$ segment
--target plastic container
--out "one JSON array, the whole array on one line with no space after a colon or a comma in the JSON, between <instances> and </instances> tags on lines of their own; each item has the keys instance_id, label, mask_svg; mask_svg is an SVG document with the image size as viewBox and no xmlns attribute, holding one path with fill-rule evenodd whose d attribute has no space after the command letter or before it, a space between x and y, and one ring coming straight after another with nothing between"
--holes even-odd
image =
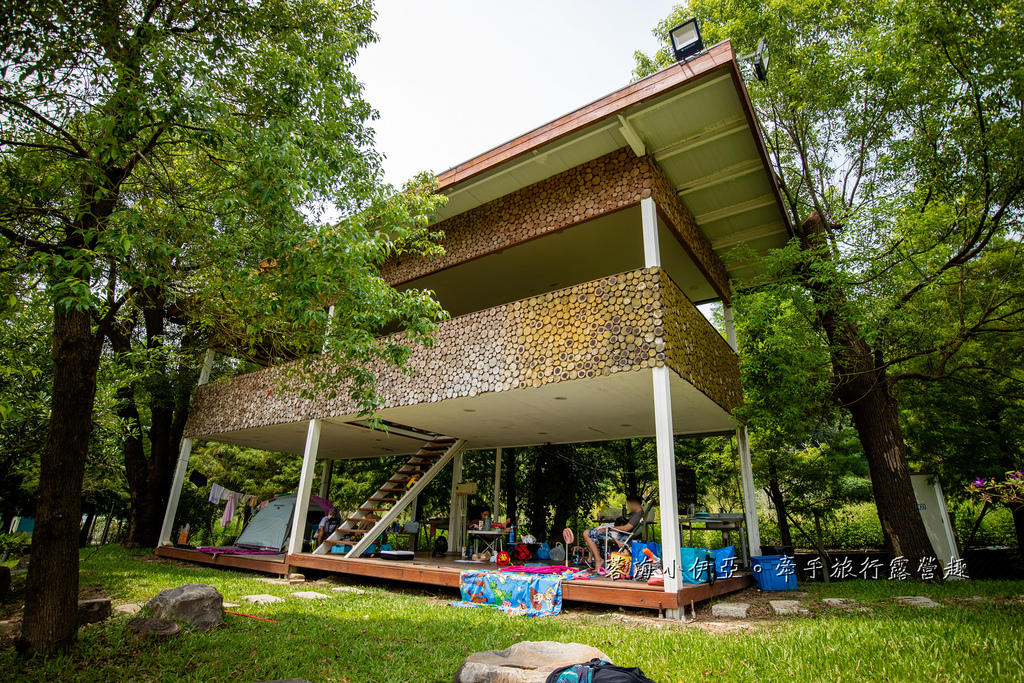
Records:
<instances>
[{"instance_id":1,"label":"plastic container","mask_svg":"<svg viewBox=\"0 0 1024 683\"><path fill-rule=\"evenodd\" d=\"M793 558L785 555L768 555L764 556L754 556L750 557L755 584L763 591L781 591L797 589L797 582Z\"/></svg>"}]
</instances>

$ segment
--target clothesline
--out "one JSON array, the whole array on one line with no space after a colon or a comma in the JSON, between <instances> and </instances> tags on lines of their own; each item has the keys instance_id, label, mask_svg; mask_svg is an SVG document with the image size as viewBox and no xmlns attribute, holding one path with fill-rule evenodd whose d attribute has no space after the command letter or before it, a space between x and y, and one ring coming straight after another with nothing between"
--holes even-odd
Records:
<instances>
[{"instance_id":1,"label":"clothesline","mask_svg":"<svg viewBox=\"0 0 1024 683\"><path fill-rule=\"evenodd\" d=\"M235 516L236 507L239 502L243 504L252 504L254 507L258 500L254 495L248 494L243 494L229 490L215 483L212 483L208 501L214 504L218 504L222 501L226 501L225 509L222 515L220 527L228 527Z\"/></svg>"}]
</instances>

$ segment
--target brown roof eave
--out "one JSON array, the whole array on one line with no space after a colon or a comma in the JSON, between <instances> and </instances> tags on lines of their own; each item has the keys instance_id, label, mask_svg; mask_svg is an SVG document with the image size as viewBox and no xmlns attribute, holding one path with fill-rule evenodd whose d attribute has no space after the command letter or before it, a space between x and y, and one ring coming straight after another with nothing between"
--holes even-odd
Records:
<instances>
[{"instance_id":1,"label":"brown roof eave","mask_svg":"<svg viewBox=\"0 0 1024 683\"><path fill-rule=\"evenodd\" d=\"M670 66L538 128L469 160L438 175L438 190L442 192L557 140L624 111L630 107L655 98L680 85L719 69L733 67L739 73L730 41L724 41L712 47L704 54L685 63ZM745 89L740 88L744 95L744 106L750 108Z\"/></svg>"}]
</instances>

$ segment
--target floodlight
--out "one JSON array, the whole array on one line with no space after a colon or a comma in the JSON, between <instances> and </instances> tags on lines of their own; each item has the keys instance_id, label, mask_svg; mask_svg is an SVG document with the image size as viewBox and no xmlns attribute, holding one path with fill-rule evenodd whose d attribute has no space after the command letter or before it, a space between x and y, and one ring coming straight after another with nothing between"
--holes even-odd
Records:
<instances>
[{"instance_id":1,"label":"floodlight","mask_svg":"<svg viewBox=\"0 0 1024 683\"><path fill-rule=\"evenodd\" d=\"M701 52L704 47L697 20L693 18L671 30L670 34L674 56L679 63Z\"/></svg>"}]
</instances>

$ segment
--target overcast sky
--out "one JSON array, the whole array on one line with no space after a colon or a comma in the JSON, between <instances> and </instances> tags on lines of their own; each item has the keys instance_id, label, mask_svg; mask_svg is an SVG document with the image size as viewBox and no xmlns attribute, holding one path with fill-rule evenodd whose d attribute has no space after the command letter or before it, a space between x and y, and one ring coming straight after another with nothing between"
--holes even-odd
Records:
<instances>
[{"instance_id":1,"label":"overcast sky","mask_svg":"<svg viewBox=\"0 0 1024 683\"><path fill-rule=\"evenodd\" d=\"M651 32L656 23L668 15L674 2L657 0L505 0L380 0L377 4L379 42L365 50L354 69L366 87L367 100L381 113L375 125L377 149L387 156L385 167L388 182L399 185L419 171L441 172L622 87L630 81L635 49L650 53L659 47Z\"/></svg>"}]
</instances>

